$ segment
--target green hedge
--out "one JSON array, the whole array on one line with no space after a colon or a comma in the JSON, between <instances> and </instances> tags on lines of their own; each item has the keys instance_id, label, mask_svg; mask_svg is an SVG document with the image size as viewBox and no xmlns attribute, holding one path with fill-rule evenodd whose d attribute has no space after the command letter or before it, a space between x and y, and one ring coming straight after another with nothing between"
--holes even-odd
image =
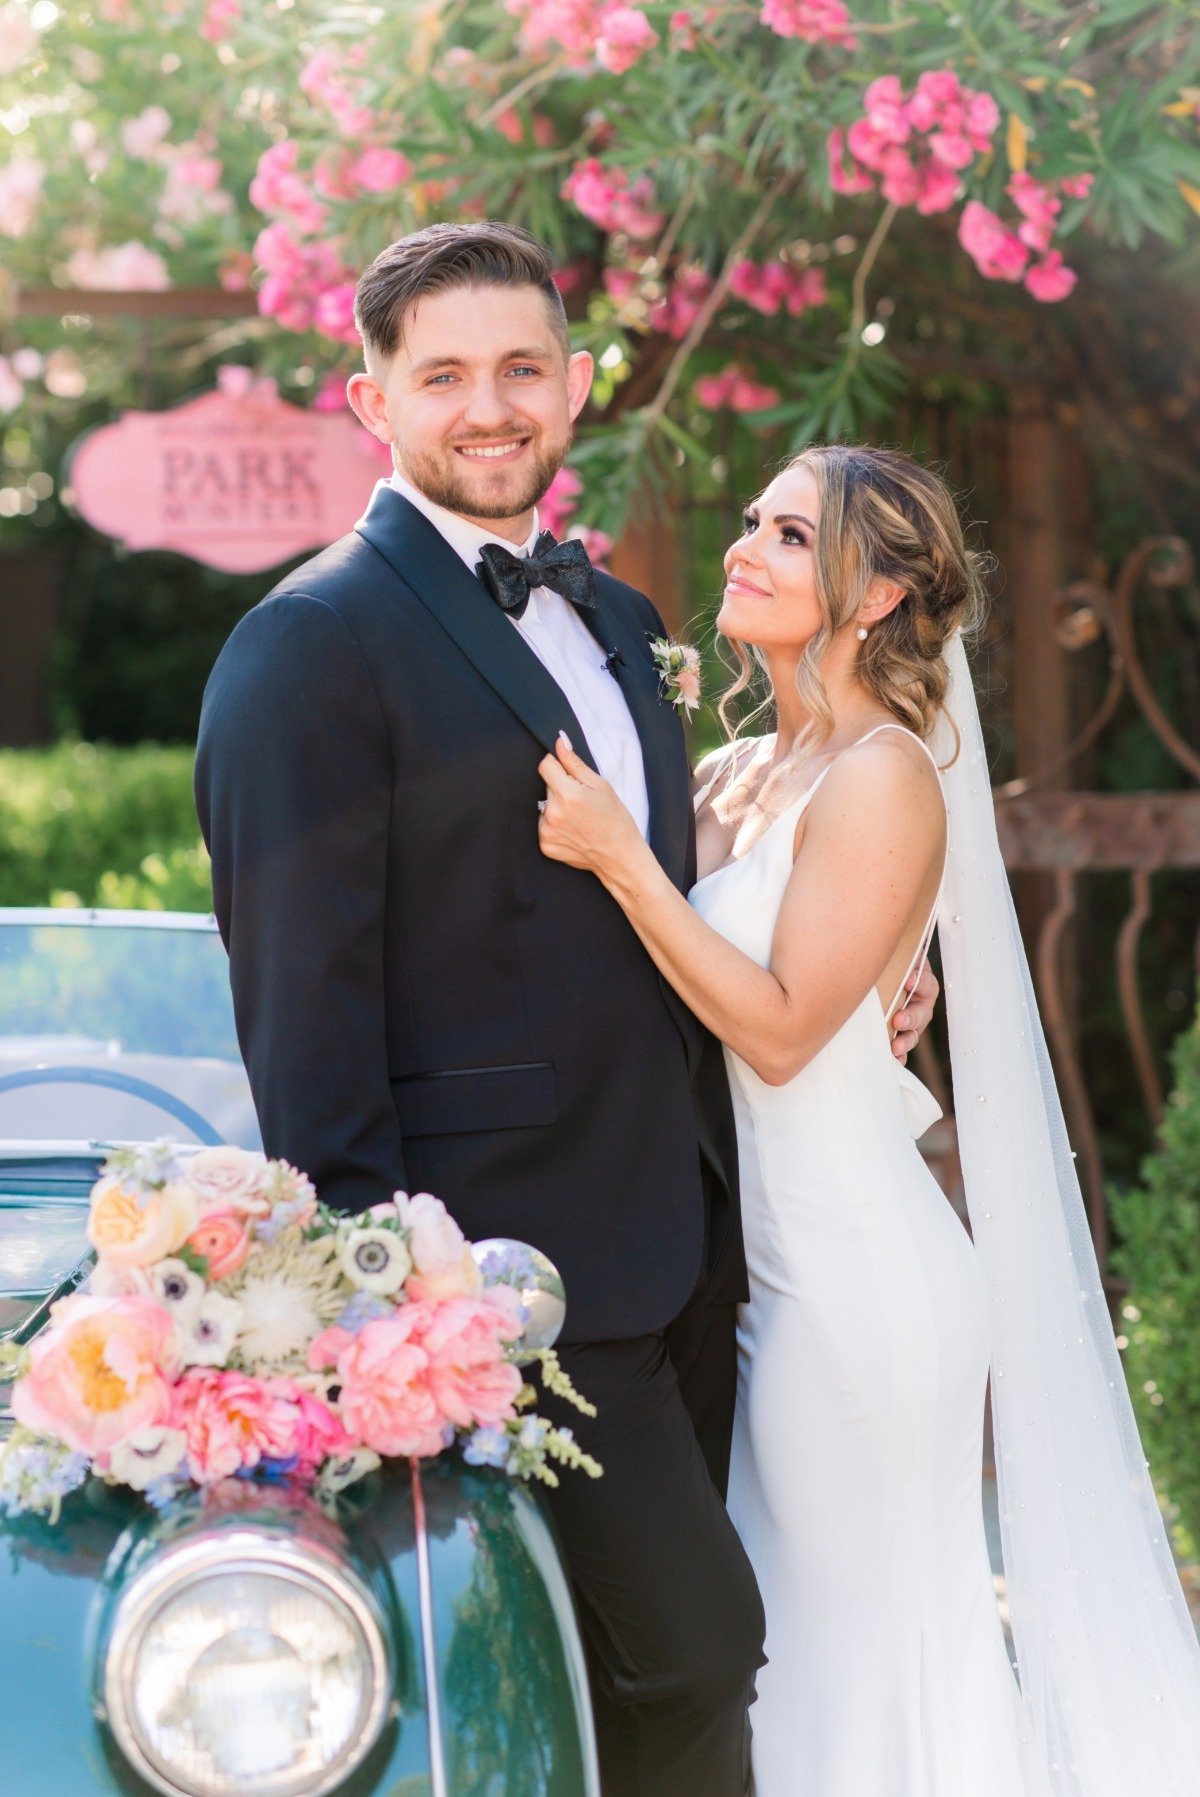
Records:
<instances>
[{"instance_id":1,"label":"green hedge","mask_svg":"<svg viewBox=\"0 0 1200 1797\"><path fill-rule=\"evenodd\" d=\"M49 750L0 750L0 906L71 904L207 911L212 903L207 857L200 842L192 794L192 750L180 747L113 748L66 741Z\"/></svg>"},{"instance_id":2,"label":"green hedge","mask_svg":"<svg viewBox=\"0 0 1200 1797\"><path fill-rule=\"evenodd\" d=\"M1174 1087L1163 1117L1157 1149L1145 1161L1139 1188L1111 1195L1114 1217L1124 1242L1114 1259L1115 1269L1130 1282L1120 1321L1128 1343L1124 1363L1156 1487L1177 1512L1182 1548L1192 1558L1200 1546L1200 1013L1179 1039L1173 1053Z\"/></svg>"}]
</instances>

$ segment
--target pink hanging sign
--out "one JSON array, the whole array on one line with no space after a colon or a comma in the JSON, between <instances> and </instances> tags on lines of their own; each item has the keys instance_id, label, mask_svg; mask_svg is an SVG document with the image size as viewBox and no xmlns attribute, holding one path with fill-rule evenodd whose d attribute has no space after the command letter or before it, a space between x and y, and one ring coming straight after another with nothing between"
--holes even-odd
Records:
<instances>
[{"instance_id":1,"label":"pink hanging sign","mask_svg":"<svg viewBox=\"0 0 1200 1797\"><path fill-rule=\"evenodd\" d=\"M269 569L307 550L321 549L350 530L366 508L375 480L389 471L388 451L347 411L310 411L279 398L271 381L249 382L222 379L222 387L162 413L132 411L87 435L74 449L70 473L77 511L96 529L135 550L169 549L226 572L247 573Z\"/></svg>"}]
</instances>

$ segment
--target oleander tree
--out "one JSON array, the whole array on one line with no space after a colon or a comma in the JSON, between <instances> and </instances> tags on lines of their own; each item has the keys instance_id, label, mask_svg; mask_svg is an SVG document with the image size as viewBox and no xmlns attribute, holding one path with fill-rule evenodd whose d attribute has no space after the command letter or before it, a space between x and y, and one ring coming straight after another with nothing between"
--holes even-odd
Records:
<instances>
[{"instance_id":1,"label":"oleander tree","mask_svg":"<svg viewBox=\"0 0 1200 1797\"><path fill-rule=\"evenodd\" d=\"M877 426L902 395L921 337L979 346L1017 371L1029 345L1059 333L1107 268L1146 265L1192 279L1200 268L1200 22L1186 0L729 0L679 7L594 0L2 0L0 11L0 411L19 456L45 463L40 444L137 396L142 340L64 303L64 319L25 318L10 302L19 287L155 289L216 286L256 294L257 316L180 327L169 346L181 392L223 360L250 366L295 399L336 408L356 353L351 304L356 273L387 240L434 219L496 216L524 224L551 243L578 343L596 354L599 380L550 522L617 531L635 494L673 459L713 460L715 442L766 430L779 447ZM49 495L20 488L22 513Z\"/></svg>"}]
</instances>

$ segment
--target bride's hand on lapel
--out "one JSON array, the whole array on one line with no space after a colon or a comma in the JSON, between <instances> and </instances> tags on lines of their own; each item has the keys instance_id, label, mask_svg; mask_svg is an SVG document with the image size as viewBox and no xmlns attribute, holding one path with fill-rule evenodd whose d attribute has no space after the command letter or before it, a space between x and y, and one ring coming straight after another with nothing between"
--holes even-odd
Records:
<instances>
[{"instance_id":1,"label":"bride's hand on lapel","mask_svg":"<svg viewBox=\"0 0 1200 1797\"><path fill-rule=\"evenodd\" d=\"M560 733L554 754L545 756L538 769L547 785L547 796L540 806L539 844L546 857L596 874L606 885L615 874L627 874L639 855L651 854L631 815L611 785L575 753L564 733Z\"/></svg>"}]
</instances>

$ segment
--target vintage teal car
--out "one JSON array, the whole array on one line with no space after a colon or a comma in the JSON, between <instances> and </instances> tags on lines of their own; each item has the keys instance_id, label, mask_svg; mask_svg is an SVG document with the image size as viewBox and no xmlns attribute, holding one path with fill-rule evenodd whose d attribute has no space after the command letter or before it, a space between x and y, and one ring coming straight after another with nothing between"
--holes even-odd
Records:
<instances>
[{"instance_id":1,"label":"vintage teal car","mask_svg":"<svg viewBox=\"0 0 1200 1797\"><path fill-rule=\"evenodd\" d=\"M403 1797L599 1797L583 1652L554 1531L538 1495L520 1483L447 1457L408 1472L378 1471L331 1500L244 1480L155 1508L95 1478L66 1498L59 1521L28 1515L0 1519L0 1789L4 1797ZM0 1339L27 1341L44 1323L51 1303L87 1277L86 1197L109 1145L169 1135L181 1143L258 1145L253 1108L236 1045L222 948L211 919L170 914L0 910Z\"/></svg>"}]
</instances>

